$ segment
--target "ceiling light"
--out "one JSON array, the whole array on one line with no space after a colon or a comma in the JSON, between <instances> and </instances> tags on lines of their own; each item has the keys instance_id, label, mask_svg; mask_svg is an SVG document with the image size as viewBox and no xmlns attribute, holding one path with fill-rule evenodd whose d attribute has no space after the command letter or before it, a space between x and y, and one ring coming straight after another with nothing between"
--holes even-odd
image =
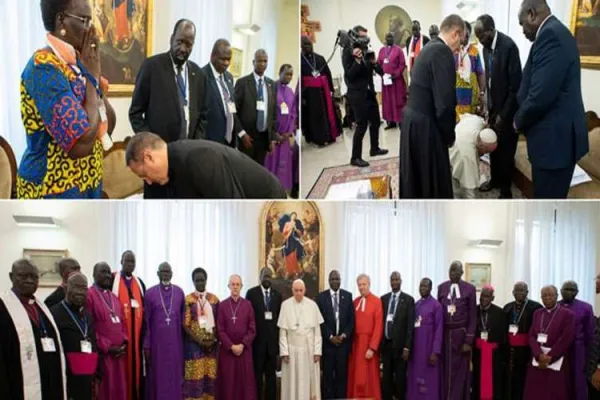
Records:
<instances>
[{"instance_id":1,"label":"ceiling light","mask_svg":"<svg viewBox=\"0 0 600 400\"><path fill-rule=\"evenodd\" d=\"M52 217L35 216L13 215L13 218L16 224L21 227L51 228L58 228L59 226L57 220Z\"/></svg>"},{"instance_id":2,"label":"ceiling light","mask_svg":"<svg viewBox=\"0 0 600 400\"><path fill-rule=\"evenodd\" d=\"M259 25L253 24L245 24L243 25L236 25L235 28L237 31L245 35L251 36L255 34L260 31L261 27Z\"/></svg>"}]
</instances>

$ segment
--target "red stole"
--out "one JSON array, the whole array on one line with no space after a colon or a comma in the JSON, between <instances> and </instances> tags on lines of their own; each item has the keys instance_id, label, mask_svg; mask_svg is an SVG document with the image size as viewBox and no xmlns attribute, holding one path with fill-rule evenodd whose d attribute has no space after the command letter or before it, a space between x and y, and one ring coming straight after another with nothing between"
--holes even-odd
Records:
<instances>
[{"instance_id":1,"label":"red stole","mask_svg":"<svg viewBox=\"0 0 600 400\"><path fill-rule=\"evenodd\" d=\"M493 400L493 350L497 348L498 344L493 343L477 338L476 341L476 346L480 351L481 355L480 364L480 400Z\"/></svg>"}]
</instances>

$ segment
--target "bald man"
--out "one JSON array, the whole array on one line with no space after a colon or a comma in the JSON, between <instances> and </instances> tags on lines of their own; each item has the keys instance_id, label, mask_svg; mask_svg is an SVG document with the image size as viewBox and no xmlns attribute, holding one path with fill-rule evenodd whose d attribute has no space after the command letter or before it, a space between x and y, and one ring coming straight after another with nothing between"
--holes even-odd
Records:
<instances>
[{"instance_id":1,"label":"bald man","mask_svg":"<svg viewBox=\"0 0 600 400\"><path fill-rule=\"evenodd\" d=\"M263 165L266 153L272 151L274 143L277 139L276 128L276 97L274 82L265 75L268 63L268 53L263 49L257 49L254 55L253 64L253 72L237 81L235 87L235 105L243 129L238 135L240 139L238 148L261 165Z\"/></svg>"},{"instance_id":2,"label":"bald man","mask_svg":"<svg viewBox=\"0 0 600 400\"><path fill-rule=\"evenodd\" d=\"M44 300L45 305L49 308L51 308L55 305L60 303L65 297L66 288L68 279L71 274L75 272L79 272L81 268L79 262L72 258L63 258L57 263L58 271L62 279L62 284Z\"/></svg>"},{"instance_id":3,"label":"bald man","mask_svg":"<svg viewBox=\"0 0 600 400\"><path fill-rule=\"evenodd\" d=\"M297 279L292 284L293 297L283 302L278 322L280 330L280 353L282 361L282 383L281 398L292 400L321 400L320 372L320 361L322 353L322 339L320 326L324 321L316 303L305 296L306 289L303 280Z\"/></svg>"}]
</instances>

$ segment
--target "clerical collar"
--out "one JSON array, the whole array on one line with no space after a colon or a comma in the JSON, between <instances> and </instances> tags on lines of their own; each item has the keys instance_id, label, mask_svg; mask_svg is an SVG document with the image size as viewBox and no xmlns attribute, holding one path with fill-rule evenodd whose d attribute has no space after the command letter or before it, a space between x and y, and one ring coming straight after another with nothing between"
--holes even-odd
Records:
<instances>
[{"instance_id":1,"label":"clerical collar","mask_svg":"<svg viewBox=\"0 0 600 400\"><path fill-rule=\"evenodd\" d=\"M304 296L302 299L301 298L299 302L295 297L294 299L296 304L300 305L304 300Z\"/></svg>"},{"instance_id":2,"label":"clerical collar","mask_svg":"<svg viewBox=\"0 0 600 400\"><path fill-rule=\"evenodd\" d=\"M555 306L550 309L546 308L543 308L549 313L551 313L556 310L559 305L559 303L556 303Z\"/></svg>"},{"instance_id":3,"label":"clerical collar","mask_svg":"<svg viewBox=\"0 0 600 400\"><path fill-rule=\"evenodd\" d=\"M14 288L10 289L12 290L22 303L22 304L27 305L31 305L35 304L35 296L30 297L26 297L19 294L14 291Z\"/></svg>"},{"instance_id":4,"label":"clerical collar","mask_svg":"<svg viewBox=\"0 0 600 400\"><path fill-rule=\"evenodd\" d=\"M239 296L236 298L232 296L231 297L232 301L236 303L240 301L241 297L242 296Z\"/></svg>"},{"instance_id":5,"label":"clerical collar","mask_svg":"<svg viewBox=\"0 0 600 400\"><path fill-rule=\"evenodd\" d=\"M162 289L163 288L165 290L169 290L171 288L171 284L170 283L166 285L165 284L161 282L160 284Z\"/></svg>"}]
</instances>

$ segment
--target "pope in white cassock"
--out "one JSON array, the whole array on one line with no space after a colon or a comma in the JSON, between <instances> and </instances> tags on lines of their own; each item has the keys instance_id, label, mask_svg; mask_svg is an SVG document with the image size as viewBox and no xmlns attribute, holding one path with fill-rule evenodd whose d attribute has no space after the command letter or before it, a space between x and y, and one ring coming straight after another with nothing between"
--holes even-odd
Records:
<instances>
[{"instance_id":1,"label":"pope in white cassock","mask_svg":"<svg viewBox=\"0 0 600 400\"><path fill-rule=\"evenodd\" d=\"M282 385L281 398L289 400L321 400L320 385L320 360L322 353L322 340L320 326L324 321L315 302L305 297L305 286L303 280L295 280L292 286L294 296L282 303L278 324L280 331L280 355L282 359Z\"/></svg>"}]
</instances>

